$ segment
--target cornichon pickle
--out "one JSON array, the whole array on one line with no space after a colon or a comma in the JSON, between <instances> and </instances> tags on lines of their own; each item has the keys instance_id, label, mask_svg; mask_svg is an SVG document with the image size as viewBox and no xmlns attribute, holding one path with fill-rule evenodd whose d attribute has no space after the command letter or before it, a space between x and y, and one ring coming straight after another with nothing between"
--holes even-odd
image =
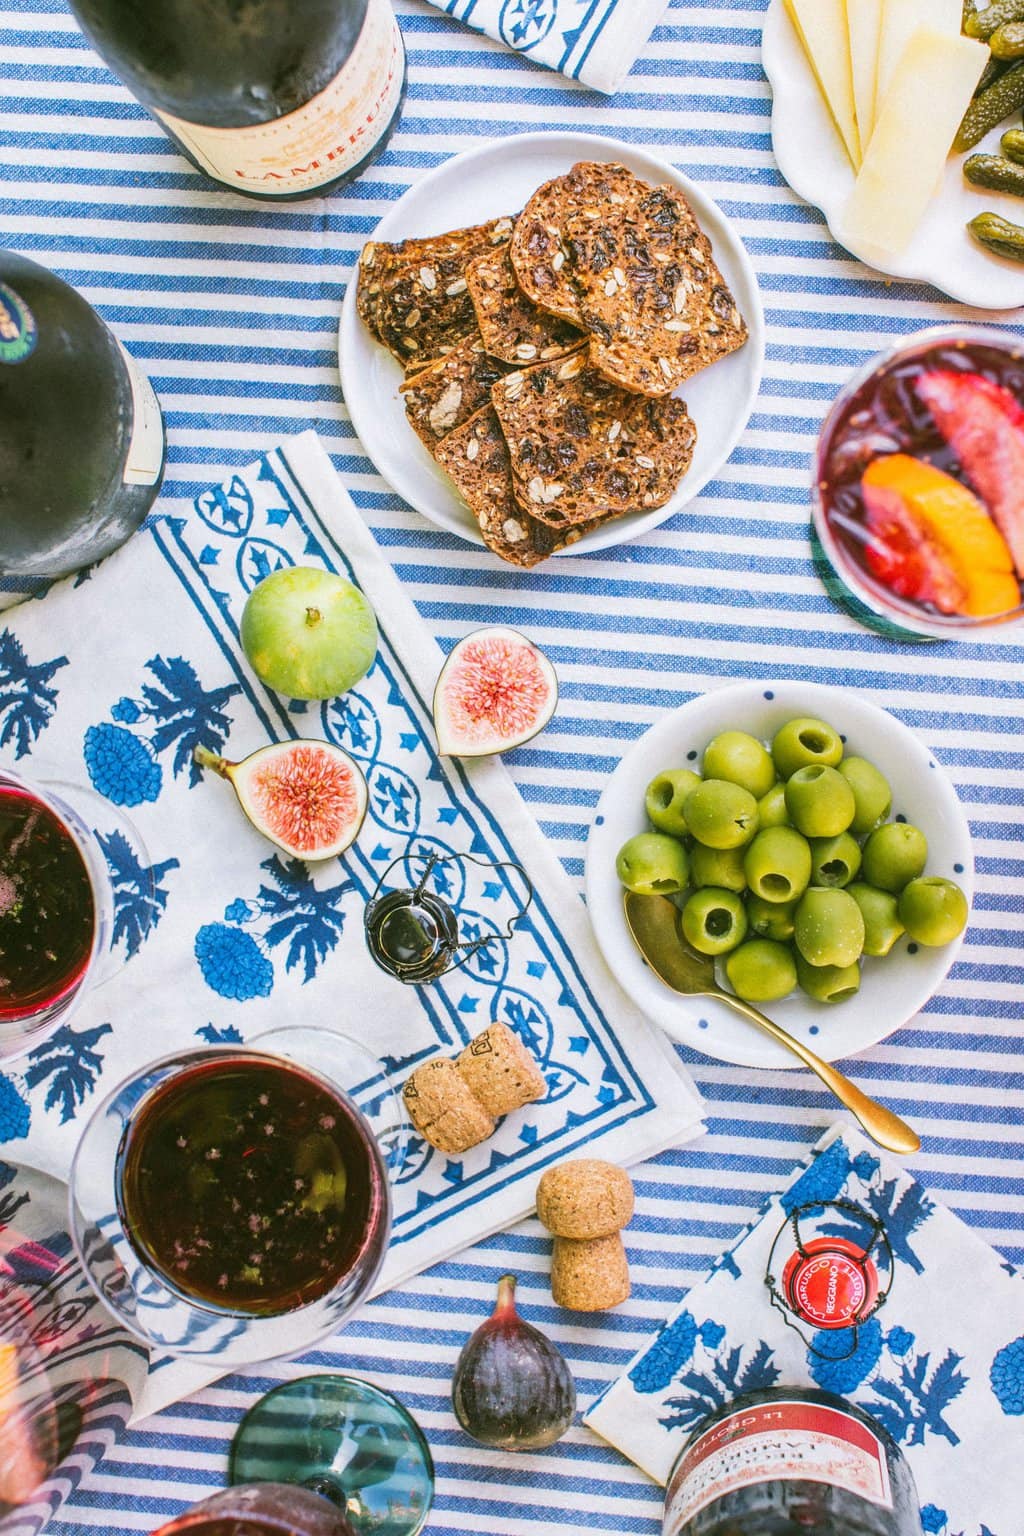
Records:
<instances>
[{"instance_id":1,"label":"cornichon pickle","mask_svg":"<svg viewBox=\"0 0 1024 1536\"><path fill-rule=\"evenodd\" d=\"M1008 65L1002 60L990 57L973 92L973 97L978 97L1006 72Z\"/></svg>"},{"instance_id":2,"label":"cornichon pickle","mask_svg":"<svg viewBox=\"0 0 1024 1536\"><path fill-rule=\"evenodd\" d=\"M995 30L988 42L994 59L1013 60L1024 57L1024 21L1007 22Z\"/></svg>"},{"instance_id":3,"label":"cornichon pickle","mask_svg":"<svg viewBox=\"0 0 1024 1536\"><path fill-rule=\"evenodd\" d=\"M1024 60L1020 60L1006 71L986 90L972 100L965 114L953 143L954 151L961 152L973 148L987 132L1024 104Z\"/></svg>"},{"instance_id":4,"label":"cornichon pickle","mask_svg":"<svg viewBox=\"0 0 1024 1536\"><path fill-rule=\"evenodd\" d=\"M1002 154L1008 159L1018 164L1024 165L1024 129L1009 129L1001 137L1000 146Z\"/></svg>"},{"instance_id":5,"label":"cornichon pickle","mask_svg":"<svg viewBox=\"0 0 1024 1536\"><path fill-rule=\"evenodd\" d=\"M1013 223L992 212L983 212L969 222L966 228L976 241L998 255L1006 259L1024 263L1024 227Z\"/></svg>"},{"instance_id":6,"label":"cornichon pickle","mask_svg":"<svg viewBox=\"0 0 1024 1536\"><path fill-rule=\"evenodd\" d=\"M1002 156L985 154L974 154L966 160L963 167L964 176L973 185L1024 197L1024 165L1016 164Z\"/></svg>"},{"instance_id":7,"label":"cornichon pickle","mask_svg":"<svg viewBox=\"0 0 1024 1536\"><path fill-rule=\"evenodd\" d=\"M983 11L972 8L969 12L965 10L963 29L968 36L979 39L988 40L999 27L1011 22L1024 19L1024 0L993 0Z\"/></svg>"}]
</instances>

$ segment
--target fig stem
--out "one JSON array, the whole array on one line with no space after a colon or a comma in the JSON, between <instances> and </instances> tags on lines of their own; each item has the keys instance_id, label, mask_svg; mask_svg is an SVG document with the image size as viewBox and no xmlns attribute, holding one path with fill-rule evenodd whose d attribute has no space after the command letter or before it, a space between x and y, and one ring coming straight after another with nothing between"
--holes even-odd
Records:
<instances>
[{"instance_id":1,"label":"fig stem","mask_svg":"<svg viewBox=\"0 0 1024 1536\"><path fill-rule=\"evenodd\" d=\"M200 767L211 769L223 777L227 777L227 768L234 765L228 764L224 758L203 746L199 745L194 748L193 755L194 762Z\"/></svg>"},{"instance_id":2,"label":"fig stem","mask_svg":"<svg viewBox=\"0 0 1024 1536\"><path fill-rule=\"evenodd\" d=\"M497 1299L495 1309L495 1315L508 1312L515 1314L516 1309L515 1303L516 1277L513 1273L502 1275L498 1283Z\"/></svg>"},{"instance_id":3,"label":"fig stem","mask_svg":"<svg viewBox=\"0 0 1024 1536\"><path fill-rule=\"evenodd\" d=\"M322 621L322 613L318 608L311 606L306 609L305 623L308 627L314 627Z\"/></svg>"}]
</instances>

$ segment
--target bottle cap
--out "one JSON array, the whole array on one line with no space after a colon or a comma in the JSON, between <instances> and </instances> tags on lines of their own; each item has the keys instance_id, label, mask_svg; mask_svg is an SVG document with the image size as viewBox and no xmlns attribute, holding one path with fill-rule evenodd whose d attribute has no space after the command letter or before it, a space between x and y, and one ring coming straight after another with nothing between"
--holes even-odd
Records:
<instances>
[{"instance_id":1,"label":"bottle cap","mask_svg":"<svg viewBox=\"0 0 1024 1536\"><path fill-rule=\"evenodd\" d=\"M857 1325L875 1310L879 1294L879 1282L876 1267L865 1251L854 1242L840 1237L821 1236L803 1243L787 1260L782 1275L782 1291L785 1302L796 1315L816 1329L842 1329Z\"/></svg>"}]
</instances>

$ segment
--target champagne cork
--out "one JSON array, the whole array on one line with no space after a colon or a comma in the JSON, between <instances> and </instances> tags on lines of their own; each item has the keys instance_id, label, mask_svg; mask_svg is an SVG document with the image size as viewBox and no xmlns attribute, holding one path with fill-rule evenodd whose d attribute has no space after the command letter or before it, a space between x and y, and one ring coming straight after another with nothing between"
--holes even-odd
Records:
<instances>
[{"instance_id":1,"label":"champagne cork","mask_svg":"<svg viewBox=\"0 0 1024 1536\"><path fill-rule=\"evenodd\" d=\"M403 1100L414 1127L432 1146L445 1153L461 1153L487 1139L496 1129L496 1121L479 1102L461 1076L454 1061L440 1056L416 1068L403 1086Z\"/></svg>"},{"instance_id":2,"label":"champagne cork","mask_svg":"<svg viewBox=\"0 0 1024 1536\"><path fill-rule=\"evenodd\" d=\"M557 1305L585 1312L608 1310L629 1298L630 1290L628 1260L619 1231L630 1221L634 1208L634 1188L624 1169L597 1159L573 1159L545 1171L536 1190L538 1219L553 1233L552 1294Z\"/></svg>"},{"instance_id":3,"label":"champagne cork","mask_svg":"<svg viewBox=\"0 0 1024 1536\"><path fill-rule=\"evenodd\" d=\"M631 1289L628 1261L620 1233L614 1232L605 1236L581 1241L555 1236L551 1280L553 1300L560 1306L576 1311L591 1312L607 1310L627 1300Z\"/></svg>"},{"instance_id":4,"label":"champagne cork","mask_svg":"<svg viewBox=\"0 0 1024 1536\"><path fill-rule=\"evenodd\" d=\"M458 1070L474 1095L490 1115L500 1117L544 1096L546 1092L546 1083L537 1063L510 1028L502 1022L496 1022L474 1038L456 1059Z\"/></svg>"}]
</instances>

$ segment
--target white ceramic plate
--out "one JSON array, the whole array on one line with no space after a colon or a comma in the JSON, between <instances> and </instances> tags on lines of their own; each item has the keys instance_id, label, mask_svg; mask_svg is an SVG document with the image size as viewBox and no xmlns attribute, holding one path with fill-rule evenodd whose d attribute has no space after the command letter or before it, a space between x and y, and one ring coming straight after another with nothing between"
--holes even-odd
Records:
<instances>
[{"instance_id":1,"label":"white ceramic plate","mask_svg":"<svg viewBox=\"0 0 1024 1536\"><path fill-rule=\"evenodd\" d=\"M697 767L706 743L721 730L738 727L766 741L789 719L806 715L826 720L847 738L847 753L867 756L885 774L893 790L893 816L902 814L925 832L930 850L926 872L954 879L972 900L973 864L968 823L952 785L924 745L893 716L854 694L813 684L745 682L724 687L697 698L661 719L633 746L614 771L599 802L587 847L586 890L590 916L604 956L623 988L644 1013L672 1037L712 1057L740 1065L779 1068L800 1066L794 1057L726 1005L715 1000L683 997L670 990L642 961L624 921L621 888L615 874L615 853L629 837L648 828L644 810L644 788L657 773L671 767ZM798 993L763 1010L830 1061L859 1052L882 1040L913 1016L938 988L958 954L961 942L911 953L905 936L884 959L866 959L860 992L840 1005L820 1004Z\"/></svg>"},{"instance_id":2,"label":"white ceramic plate","mask_svg":"<svg viewBox=\"0 0 1024 1536\"><path fill-rule=\"evenodd\" d=\"M618 140L585 134L540 132L493 141L451 159L416 182L379 223L373 238L388 241L433 234L519 211L542 182L567 171L579 160L618 161L649 182L675 185L685 194L713 247L715 258L747 323L750 337L743 349L701 371L680 390L699 431L692 465L670 503L649 513L620 518L587 535L562 554L609 547L646 533L691 501L729 458L749 418L759 388L764 352L764 321L756 277L743 245L718 207L692 182L668 164ZM396 360L369 335L356 313L354 276L341 309L339 360L343 392L356 432L379 471L409 504L437 525L473 543L483 543L471 513L408 425L398 390L404 374Z\"/></svg>"},{"instance_id":3,"label":"white ceramic plate","mask_svg":"<svg viewBox=\"0 0 1024 1536\"><path fill-rule=\"evenodd\" d=\"M880 265L877 255L845 241L841 233L842 218L854 181L853 171L782 0L771 0L764 21L762 63L773 91L772 143L782 175L797 194L822 211L834 237L864 263L890 275L931 283L954 299L985 310L1008 310L1024 305L1024 265L997 257L976 244L966 231L966 223L981 211L993 210L1015 223L1024 222L1020 198L971 187L962 178L963 155L952 156L947 163L942 186L906 251ZM998 140L1007 123L1002 124L977 146L977 151L998 152Z\"/></svg>"}]
</instances>

